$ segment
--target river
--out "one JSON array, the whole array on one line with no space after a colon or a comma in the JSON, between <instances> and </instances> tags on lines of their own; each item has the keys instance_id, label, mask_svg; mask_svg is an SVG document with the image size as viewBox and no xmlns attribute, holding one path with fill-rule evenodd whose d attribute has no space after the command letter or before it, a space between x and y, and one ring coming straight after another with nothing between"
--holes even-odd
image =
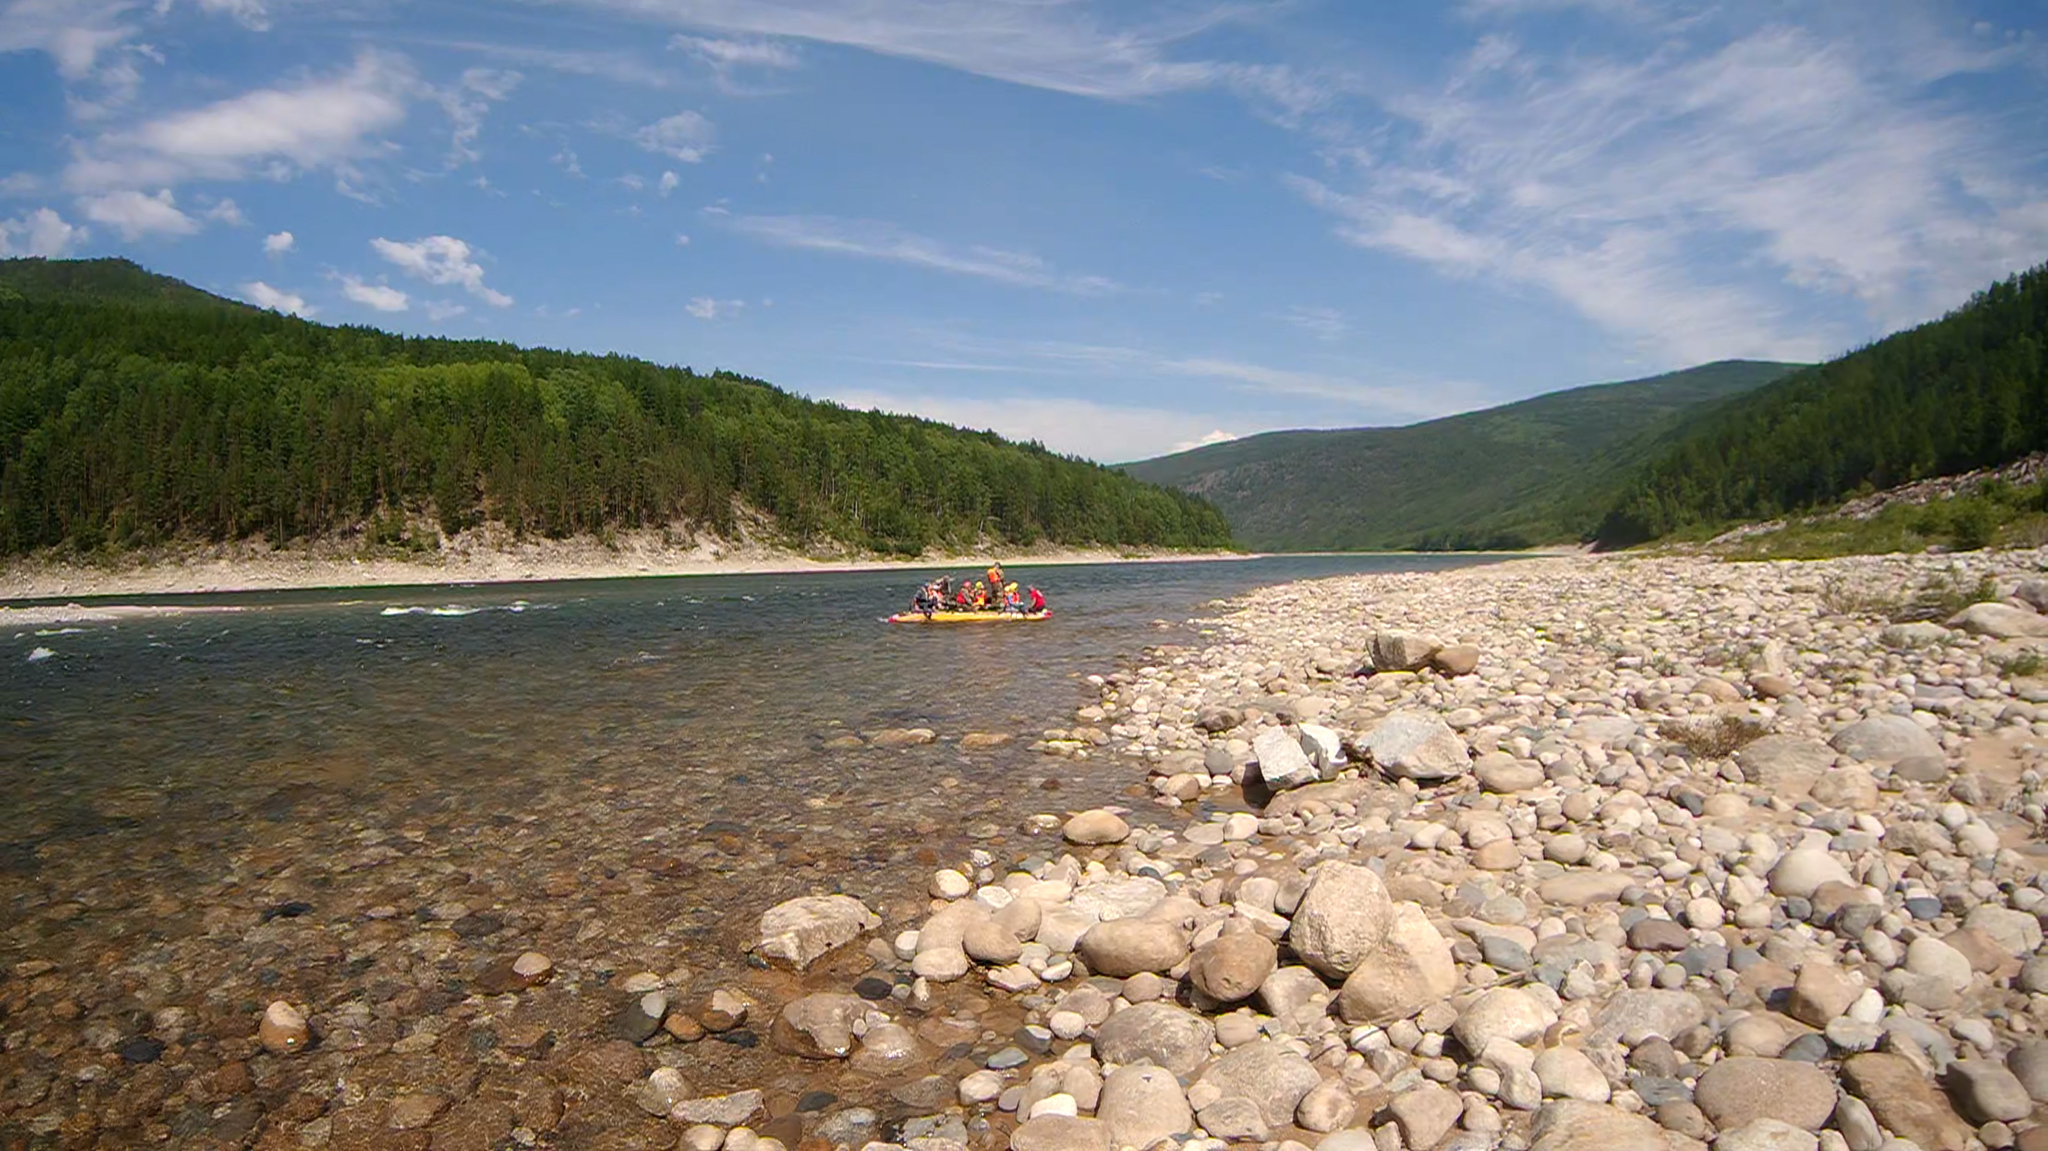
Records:
<instances>
[{"instance_id":1,"label":"river","mask_svg":"<svg viewBox=\"0 0 2048 1151\"><path fill-rule=\"evenodd\" d=\"M182 1068L181 1084L246 1056L253 1012L275 997L338 1013L327 1041L255 1091L255 1110L275 1113L286 1087L343 1070L427 1026L426 1048L450 1048L435 1087L454 1094L503 1053L503 1039L433 1042L467 1028L464 982L490 961L538 947L564 971L546 1022L562 1043L606 1033L605 983L628 971L742 972L759 996L792 992L788 977L745 969L740 955L760 910L790 896L840 889L903 915L920 908L925 875L982 849L1002 866L1057 845L1021 831L1025 816L1124 801L1148 814L1142 771L1112 757L1054 759L1028 746L1094 698L1083 677L1133 664L1149 646L1199 641L1187 622L1215 601L1267 583L1364 571L1433 570L1477 562L1473 557L1298 556L1238 561L1016 568L1013 577L1043 587L1056 612L1047 623L932 627L882 624L926 573L728 576L130 599L196 609L152 618L17 629L0 648L0 886L0 970L12 970L0 1080L41 1085L7 1122L129 1100L119 1074L78 1080L78 1066L138 1038L172 1036L148 1062ZM220 1133L222 1100L172 1084L145 1097L128 1120ZM696 1060L708 1085L776 1072L766 1048L741 1037ZM921 727L937 734L930 744L883 748L851 737ZM962 751L968 732L1012 736L1003 747ZM861 962L811 974L841 991Z\"/></svg>"}]
</instances>

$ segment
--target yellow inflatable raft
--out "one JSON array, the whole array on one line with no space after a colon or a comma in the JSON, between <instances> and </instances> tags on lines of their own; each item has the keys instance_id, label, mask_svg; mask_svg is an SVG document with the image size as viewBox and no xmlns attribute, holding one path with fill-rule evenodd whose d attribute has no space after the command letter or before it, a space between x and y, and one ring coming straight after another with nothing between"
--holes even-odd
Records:
<instances>
[{"instance_id":1,"label":"yellow inflatable raft","mask_svg":"<svg viewBox=\"0 0 2048 1151\"><path fill-rule=\"evenodd\" d=\"M928 616L920 612L904 612L886 618L888 623L917 623L1008 622L1032 622L1047 620L1052 614L1049 608L1038 612L1018 613L991 611L938 611Z\"/></svg>"}]
</instances>

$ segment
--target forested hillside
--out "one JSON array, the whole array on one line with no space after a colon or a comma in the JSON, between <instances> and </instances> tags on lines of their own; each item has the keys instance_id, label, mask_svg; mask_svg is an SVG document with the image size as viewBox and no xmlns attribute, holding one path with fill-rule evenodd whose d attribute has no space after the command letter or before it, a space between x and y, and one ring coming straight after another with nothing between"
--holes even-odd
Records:
<instances>
[{"instance_id":1,"label":"forested hillside","mask_svg":"<svg viewBox=\"0 0 2048 1151\"><path fill-rule=\"evenodd\" d=\"M1796 365L1731 360L1637 381L1569 389L1504 406L1404 427L1270 433L1125 466L1133 476L1200 494L1222 509L1241 543L1264 550L1513 548L1583 539L1595 528L1620 484L1684 419L1798 369Z\"/></svg>"},{"instance_id":2,"label":"forested hillside","mask_svg":"<svg viewBox=\"0 0 2048 1151\"><path fill-rule=\"evenodd\" d=\"M1622 491L1601 522L1597 542L1606 547L1628 546L1688 528L1767 518L1840 500L1857 492L1993 465L2048 446L2048 264L1992 286L1953 313L1777 383L1697 424L1655 457Z\"/></svg>"},{"instance_id":3,"label":"forested hillside","mask_svg":"<svg viewBox=\"0 0 2048 1151\"><path fill-rule=\"evenodd\" d=\"M918 419L857 412L800 398L746 377L492 342L407 338L360 327L332 327L238 305L118 260L51 261L0 260L0 552L19 553L54 545L86 549L263 536L274 542L365 530L401 536L407 520L429 516L450 532L488 520L548 538L681 522L729 534L742 514L766 515L788 543L907 553L979 543L1217 547L1231 540L1223 518L1204 502L1087 462Z\"/></svg>"}]
</instances>

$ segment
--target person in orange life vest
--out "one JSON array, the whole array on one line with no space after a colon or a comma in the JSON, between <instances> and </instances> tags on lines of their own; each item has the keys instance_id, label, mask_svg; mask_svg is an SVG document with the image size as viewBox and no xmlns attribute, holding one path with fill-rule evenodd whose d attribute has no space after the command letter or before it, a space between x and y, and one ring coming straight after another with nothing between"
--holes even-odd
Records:
<instances>
[{"instance_id":1,"label":"person in orange life vest","mask_svg":"<svg viewBox=\"0 0 2048 1151\"><path fill-rule=\"evenodd\" d=\"M999 594L1004 585L1003 573L999 562L992 561L986 573L988 586L992 595Z\"/></svg>"},{"instance_id":2,"label":"person in orange life vest","mask_svg":"<svg viewBox=\"0 0 2048 1151\"><path fill-rule=\"evenodd\" d=\"M1045 610L1045 600L1041 590L1033 586L1028 589L1029 600L1028 611L1032 613L1037 613Z\"/></svg>"}]
</instances>

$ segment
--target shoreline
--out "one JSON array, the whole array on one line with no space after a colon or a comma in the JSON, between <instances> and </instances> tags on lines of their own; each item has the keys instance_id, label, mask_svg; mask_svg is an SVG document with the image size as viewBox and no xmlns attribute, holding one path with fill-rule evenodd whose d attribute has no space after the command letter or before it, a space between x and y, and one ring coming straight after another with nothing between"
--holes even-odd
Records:
<instances>
[{"instance_id":1,"label":"shoreline","mask_svg":"<svg viewBox=\"0 0 2048 1151\"><path fill-rule=\"evenodd\" d=\"M286 551L191 555L106 568L66 562L21 561L0 568L0 621L14 612L55 607L55 601L279 591L498 585L620 579L732 575L820 574L981 566L989 561L989 554L906 558L814 557L791 551L755 546L672 548L635 546L607 549L594 543L547 543L508 548L451 550L430 561L393 557L361 558ZM1217 562L1263 558L1263 553L1208 551L1184 552L1064 548L995 554L1010 568L1138 563Z\"/></svg>"}]
</instances>

